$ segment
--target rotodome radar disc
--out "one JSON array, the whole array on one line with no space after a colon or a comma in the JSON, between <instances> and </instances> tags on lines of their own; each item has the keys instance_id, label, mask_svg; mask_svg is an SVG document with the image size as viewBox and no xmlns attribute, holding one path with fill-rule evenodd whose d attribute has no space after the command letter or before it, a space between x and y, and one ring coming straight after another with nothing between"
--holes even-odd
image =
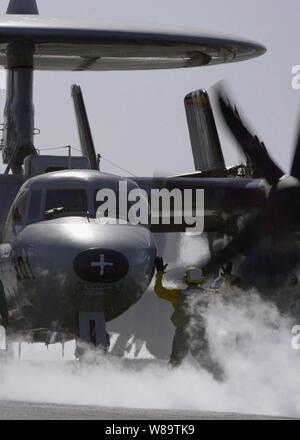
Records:
<instances>
[{"instance_id":1,"label":"rotodome radar disc","mask_svg":"<svg viewBox=\"0 0 300 440\"><path fill-rule=\"evenodd\" d=\"M8 68L7 52L8 46L12 43L30 43L33 47L33 65L35 69L42 70L82 71L158 69L204 66L242 61L262 55L266 50L264 46L253 42L204 32L200 33L179 29L166 30L166 28L108 23L97 21L57 18L44 18L37 15L20 15L13 14L0 16L0 65Z\"/></svg>"}]
</instances>

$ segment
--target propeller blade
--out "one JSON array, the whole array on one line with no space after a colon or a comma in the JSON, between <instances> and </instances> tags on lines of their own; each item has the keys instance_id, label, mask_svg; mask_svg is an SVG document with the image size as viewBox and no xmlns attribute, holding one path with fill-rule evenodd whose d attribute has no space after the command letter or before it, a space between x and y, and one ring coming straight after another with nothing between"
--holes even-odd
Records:
<instances>
[{"instance_id":1,"label":"propeller blade","mask_svg":"<svg viewBox=\"0 0 300 440\"><path fill-rule=\"evenodd\" d=\"M220 92L219 95L219 103L222 115L228 127L240 146L245 155L249 157L253 164L255 171L255 177L264 177L270 185L276 184L284 174L284 173L274 162L269 155L264 143L259 140L257 136L252 135L241 119L237 109L232 106L229 101L224 98Z\"/></svg>"},{"instance_id":2,"label":"propeller blade","mask_svg":"<svg viewBox=\"0 0 300 440\"><path fill-rule=\"evenodd\" d=\"M241 231L236 234L233 238L229 244L212 256L210 260L206 263L202 269L205 274L211 273L217 270L224 265L245 252L252 248L261 236L263 232L263 218L262 213L258 213L250 218L246 223Z\"/></svg>"}]
</instances>

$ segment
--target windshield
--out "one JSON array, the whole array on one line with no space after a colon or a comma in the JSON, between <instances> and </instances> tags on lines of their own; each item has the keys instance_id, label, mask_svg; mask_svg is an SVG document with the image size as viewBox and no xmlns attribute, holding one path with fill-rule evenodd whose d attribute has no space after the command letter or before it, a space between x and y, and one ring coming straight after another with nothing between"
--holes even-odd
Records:
<instances>
[{"instance_id":1,"label":"windshield","mask_svg":"<svg viewBox=\"0 0 300 440\"><path fill-rule=\"evenodd\" d=\"M24 221L27 203L27 191L22 191L13 206L12 213L12 219L14 223L22 223L22 221Z\"/></svg>"},{"instance_id":2,"label":"windshield","mask_svg":"<svg viewBox=\"0 0 300 440\"><path fill-rule=\"evenodd\" d=\"M88 208L86 191L81 189L55 189L53 190L48 190L46 198L45 210L44 214L46 218L51 217L55 215L86 215L88 211Z\"/></svg>"},{"instance_id":3,"label":"windshield","mask_svg":"<svg viewBox=\"0 0 300 440\"><path fill-rule=\"evenodd\" d=\"M26 214L28 202L28 190L24 190L20 192L10 210L6 223L4 231L4 236L8 237L12 232L14 235L21 226L22 228L26 221Z\"/></svg>"}]
</instances>

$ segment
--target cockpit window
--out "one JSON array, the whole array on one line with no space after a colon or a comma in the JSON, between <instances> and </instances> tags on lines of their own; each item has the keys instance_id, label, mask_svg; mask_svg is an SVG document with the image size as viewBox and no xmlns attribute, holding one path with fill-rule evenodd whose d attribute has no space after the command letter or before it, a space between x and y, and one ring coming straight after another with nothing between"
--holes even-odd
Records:
<instances>
[{"instance_id":1,"label":"cockpit window","mask_svg":"<svg viewBox=\"0 0 300 440\"><path fill-rule=\"evenodd\" d=\"M48 190L47 192L44 217L48 218L52 216L59 215L65 216L66 215L86 215L88 211L88 208L86 191L81 189L56 189L52 190Z\"/></svg>"},{"instance_id":2,"label":"cockpit window","mask_svg":"<svg viewBox=\"0 0 300 440\"><path fill-rule=\"evenodd\" d=\"M40 190L32 190L30 196L30 200L28 216L30 221L35 221L40 219L41 215L41 211L42 191Z\"/></svg>"},{"instance_id":3,"label":"cockpit window","mask_svg":"<svg viewBox=\"0 0 300 440\"><path fill-rule=\"evenodd\" d=\"M13 206L12 211L12 219L13 223L22 223L25 217L27 202L27 191L23 191L19 196Z\"/></svg>"},{"instance_id":4,"label":"cockpit window","mask_svg":"<svg viewBox=\"0 0 300 440\"><path fill-rule=\"evenodd\" d=\"M25 224L28 196L28 190L23 190L17 197L10 210L7 219L4 230L4 235L6 238L10 236L10 234L15 234L17 229L21 227Z\"/></svg>"}]
</instances>

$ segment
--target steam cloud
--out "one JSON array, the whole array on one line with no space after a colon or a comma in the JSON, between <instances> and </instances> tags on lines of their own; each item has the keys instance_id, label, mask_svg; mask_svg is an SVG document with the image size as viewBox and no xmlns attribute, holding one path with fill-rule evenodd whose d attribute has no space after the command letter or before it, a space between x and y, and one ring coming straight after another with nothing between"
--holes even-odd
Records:
<instances>
[{"instance_id":1,"label":"steam cloud","mask_svg":"<svg viewBox=\"0 0 300 440\"><path fill-rule=\"evenodd\" d=\"M97 405L123 407L225 411L282 416L300 417L300 352L292 349L292 324L288 318L282 316L274 305L263 300L254 292L243 292L236 289L221 295L216 295L205 312L208 340L214 357L221 364L225 374L225 381L216 382L209 373L201 369L192 358L188 358L182 367L172 371L164 363L154 360L149 360L142 366L136 361L130 363L109 356L97 365L85 365L80 367L73 362L59 361L60 347L55 345L47 350L38 346L31 346L31 358L38 355L41 363L26 361L30 348L25 346L23 350L22 360L12 362L4 366L1 378L0 399L13 400ZM66 358L72 359L73 346L67 345Z\"/></svg>"}]
</instances>

